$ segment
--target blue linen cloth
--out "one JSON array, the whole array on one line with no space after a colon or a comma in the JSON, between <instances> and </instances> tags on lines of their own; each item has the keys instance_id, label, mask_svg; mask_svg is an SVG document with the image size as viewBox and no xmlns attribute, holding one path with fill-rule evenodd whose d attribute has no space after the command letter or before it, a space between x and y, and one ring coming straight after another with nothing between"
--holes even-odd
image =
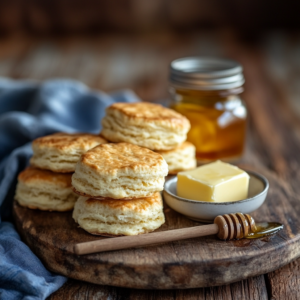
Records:
<instances>
[{"instance_id":1,"label":"blue linen cloth","mask_svg":"<svg viewBox=\"0 0 300 300\"><path fill-rule=\"evenodd\" d=\"M21 240L14 226L11 222L11 210L17 175L26 167L32 154L31 141L38 137L50 134L58 131L71 132L83 132L98 133L102 127L100 121L105 113L105 108L115 102L135 102L139 100L134 93L127 91L111 94L107 94L90 90L84 85L78 82L70 80L51 80L41 83L26 81L17 81L1 78L0 83L0 299L7 300L14 299L44 299L65 284L66 278L47 271L41 262Z\"/></svg>"}]
</instances>

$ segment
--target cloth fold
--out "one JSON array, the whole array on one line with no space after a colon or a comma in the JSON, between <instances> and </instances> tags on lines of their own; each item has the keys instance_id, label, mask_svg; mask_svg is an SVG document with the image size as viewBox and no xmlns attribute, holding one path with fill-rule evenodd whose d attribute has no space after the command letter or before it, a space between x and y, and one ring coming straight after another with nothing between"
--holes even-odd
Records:
<instances>
[{"instance_id":1,"label":"cloth fold","mask_svg":"<svg viewBox=\"0 0 300 300\"><path fill-rule=\"evenodd\" d=\"M135 102L140 100L132 91L123 91L111 94L107 94L90 90L84 84L71 80L51 80L41 83L30 81L18 81L2 78L0 82L0 299L44 299L65 284L66 278L47 271L40 261L21 240L12 223L11 210L17 175L26 167L32 154L31 141L38 137L60 131L69 132L83 132L98 133L102 127L100 121L105 113L105 108L115 102Z\"/></svg>"}]
</instances>

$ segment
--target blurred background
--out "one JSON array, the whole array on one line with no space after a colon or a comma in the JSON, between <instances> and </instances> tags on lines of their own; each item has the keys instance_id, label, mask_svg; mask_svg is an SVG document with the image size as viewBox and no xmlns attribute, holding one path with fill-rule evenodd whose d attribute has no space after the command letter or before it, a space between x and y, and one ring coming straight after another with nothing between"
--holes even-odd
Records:
<instances>
[{"instance_id":1,"label":"blurred background","mask_svg":"<svg viewBox=\"0 0 300 300\"><path fill-rule=\"evenodd\" d=\"M125 88L132 88L143 100L156 101L168 99L168 66L171 60L179 57L191 55L217 56L234 58L242 63L245 69L246 89L252 91L244 96L249 103L264 81L272 82L274 90L269 93L286 93L295 111L300 114L300 105L297 100L299 92L298 82L300 78L300 20L299 16L300 2L289 0L282 1L276 0L150 0L121 0L117 1L97 0L0 0L0 75L15 78L31 78L41 80L57 77L67 77L82 81L93 88L108 91ZM261 78L258 83L250 78ZM279 91L280 86L285 88Z\"/></svg>"},{"instance_id":2,"label":"blurred background","mask_svg":"<svg viewBox=\"0 0 300 300\"><path fill-rule=\"evenodd\" d=\"M165 29L182 31L207 28L214 28L228 26L254 34L260 30L276 28L294 29L299 28L300 22L298 13L300 6L299 2L291 0L286 1L274 0L212 0L208 1L204 0L121 0L117 1L100 0L8 0L0 0L0 26L2 33L10 34L20 30L29 34L41 34L98 33L108 31L133 33Z\"/></svg>"}]
</instances>

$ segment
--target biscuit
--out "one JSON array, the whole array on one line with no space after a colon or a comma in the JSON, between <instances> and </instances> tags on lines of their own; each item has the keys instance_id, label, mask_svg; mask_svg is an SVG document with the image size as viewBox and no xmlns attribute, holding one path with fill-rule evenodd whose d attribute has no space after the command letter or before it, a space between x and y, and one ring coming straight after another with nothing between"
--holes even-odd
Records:
<instances>
[{"instance_id":1,"label":"biscuit","mask_svg":"<svg viewBox=\"0 0 300 300\"><path fill-rule=\"evenodd\" d=\"M161 155L150 150L149 149L126 143L118 143L114 144L102 144L90 150L82 155L76 166L75 172L72 177L72 184L76 193L89 197L98 198L127 199L137 198L150 196L152 193L163 190L165 177L168 173L168 168L167 164Z\"/></svg>"},{"instance_id":2,"label":"biscuit","mask_svg":"<svg viewBox=\"0 0 300 300\"><path fill-rule=\"evenodd\" d=\"M127 142L148 148L152 150L168 150L176 147L185 141L190 127L190 123L188 119L173 110L164 107L160 105L142 102L136 103L115 103L106 109L106 115L102 120L103 129L102 130L101 135L112 142Z\"/></svg>"},{"instance_id":3,"label":"biscuit","mask_svg":"<svg viewBox=\"0 0 300 300\"><path fill-rule=\"evenodd\" d=\"M166 221L163 212L163 205L160 193L155 193L150 197L137 199L128 201L120 200L99 200L91 198L80 197L76 203L74 208L73 215L74 220L79 224L81 228L92 234L108 236L135 235L151 232L158 228Z\"/></svg>"},{"instance_id":4,"label":"biscuit","mask_svg":"<svg viewBox=\"0 0 300 300\"><path fill-rule=\"evenodd\" d=\"M162 151L157 151L157 153L161 154L164 158L168 165L169 173L169 175L174 175L181 171L183 171L191 169L196 168L197 164L196 155L196 149L194 145L192 143L188 142L184 142L179 146L172 150Z\"/></svg>"},{"instance_id":5,"label":"biscuit","mask_svg":"<svg viewBox=\"0 0 300 300\"><path fill-rule=\"evenodd\" d=\"M33 151L33 155L30 161L31 165L40 168L62 173L73 172L75 171L75 166L81 155L90 149L100 144L107 143L105 139L97 135L81 133L72 134L64 133L58 133L46 136L34 140L32 144Z\"/></svg>"},{"instance_id":6,"label":"biscuit","mask_svg":"<svg viewBox=\"0 0 300 300\"><path fill-rule=\"evenodd\" d=\"M47 170L43 170L33 167L28 167L18 175L18 182L16 190L15 198L21 206L24 206L32 209L36 209L52 211L65 211L72 210L78 197L72 190L71 183L71 174L55 173Z\"/></svg>"}]
</instances>

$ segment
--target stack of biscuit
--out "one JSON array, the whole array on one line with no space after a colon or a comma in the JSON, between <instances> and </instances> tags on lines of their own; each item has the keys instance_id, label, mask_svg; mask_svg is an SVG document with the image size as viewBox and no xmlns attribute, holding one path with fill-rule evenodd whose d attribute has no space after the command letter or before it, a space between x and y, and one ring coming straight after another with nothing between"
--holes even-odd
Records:
<instances>
[{"instance_id":1,"label":"stack of biscuit","mask_svg":"<svg viewBox=\"0 0 300 300\"><path fill-rule=\"evenodd\" d=\"M88 151L82 155L76 166L75 172L72 177L73 191L81 196L76 203L74 208L73 215L74 220L85 230L92 234L108 236L137 235L150 232L160 227L165 221L164 217L162 200L159 191L163 190L164 183L164 179L168 172L168 167L165 161L161 155L150 150L139 146L127 143L117 143L113 144L102 144Z\"/></svg>"},{"instance_id":2,"label":"stack of biscuit","mask_svg":"<svg viewBox=\"0 0 300 300\"><path fill-rule=\"evenodd\" d=\"M184 170L191 169L196 166L195 153L195 147L186 141L187 132L190 128L190 123L185 117L171 110L158 105L147 103L117 103L107 108L107 114L102 121L103 127L101 134L104 138L98 135L86 134L73 134L59 133L36 139L33 143L33 155L30 162L32 165L19 174L17 188L15 197L19 204L33 209L56 211L65 211L74 209L73 217L79 226L91 234L109 236L136 235L150 232L158 228L165 222L162 199L160 193L164 186L165 176Z\"/></svg>"},{"instance_id":3,"label":"stack of biscuit","mask_svg":"<svg viewBox=\"0 0 300 300\"><path fill-rule=\"evenodd\" d=\"M101 134L105 138L111 142L125 142L148 148L162 155L168 164L169 170L169 174L176 174L181 171L192 169L196 167L195 149L194 145L186 141L187 133L190 128L190 123L187 118L176 112L160 105L142 102L136 103L116 103L106 109L106 115L102 120L102 124L103 128Z\"/></svg>"},{"instance_id":4,"label":"stack of biscuit","mask_svg":"<svg viewBox=\"0 0 300 300\"><path fill-rule=\"evenodd\" d=\"M65 211L72 210L79 196L72 191L71 180L72 173L75 171L76 164L82 154L94 147L107 141L98 135L86 134L76 134L58 133L36 139L32 144L33 151L33 155L30 162L31 165L19 174L15 198L20 205L33 209L53 211Z\"/></svg>"}]
</instances>

